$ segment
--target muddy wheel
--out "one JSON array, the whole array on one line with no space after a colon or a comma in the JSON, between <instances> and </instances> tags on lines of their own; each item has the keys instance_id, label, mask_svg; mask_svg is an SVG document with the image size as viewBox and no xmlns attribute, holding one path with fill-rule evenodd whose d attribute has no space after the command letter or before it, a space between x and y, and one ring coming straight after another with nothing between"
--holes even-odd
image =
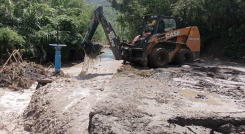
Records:
<instances>
[{"instance_id":1,"label":"muddy wheel","mask_svg":"<svg viewBox=\"0 0 245 134\"><path fill-rule=\"evenodd\" d=\"M193 61L193 56L192 52L188 49L182 49L178 51L176 55L176 63L181 64L185 63L189 63Z\"/></svg>"},{"instance_id":2,"label":"muddy wheel","mask_svg":"<svg viewBox=\"0 0 245 134\"><path fill-rule=\"evenodd\" d=\"M163 48L153 48L149 56L149 61L151 66L154 67L159 68L163 67L168 64L169 60L169 56L167 50Z\"/></svg>"}]
</instances>

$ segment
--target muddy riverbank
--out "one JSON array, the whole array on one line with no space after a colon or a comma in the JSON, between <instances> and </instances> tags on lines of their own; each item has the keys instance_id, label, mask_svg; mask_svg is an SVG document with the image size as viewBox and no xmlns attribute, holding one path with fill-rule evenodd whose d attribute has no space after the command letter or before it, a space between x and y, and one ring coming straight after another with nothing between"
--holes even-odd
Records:
<instances>
[{"instance_id":1,"label":"muddy riverbank","mask_svg":"<svg viewBox=\"0 0 245 134\"><path fill-rule=\"evenodd\" d=\"M41 133L86 133L113 133L120 134L135 133L139 134L158 133L241 133L245 133L245 74L244 64L240 64L231 62L222 62L216 59L202 58L191 64L179 66L177 65L170 65L166 68L155 69L153 68L144 68L137 64L130 64L122 65L122 61L115 61L110 50L105 50L105 52L94 60L86 59L85 63L76 63L62 67L63 72L68 75L65 77L55 77L52 82L36 90L32 89L30 103L25 105L26 108L19 113L18 119L9 120L10 124L0 125L0 132ZM0 102L4 102L5 94L0 97ZM11 125L11 121L16 123Z\"/></svg>"},{"instance_id":2,"label":"muddy riverbank","mask_svg":"<svg viewBox=\"0 0 245 134\"><path fill-rule=\"evenodd\" d=\"M209 59L203 59L204 63L195 63L188 65L179 66L171 65L167 68L155 69L138 69L138 66L124 65L112 80L110 87L107 91L109 95L94 106L90 113L90 125L89 129L90 133L176 133L245 133L245 103L244 98L245 86L243 65L233 65L217 61L216 65L206 63L212 61Z\"/></svg>"}]
</instances>

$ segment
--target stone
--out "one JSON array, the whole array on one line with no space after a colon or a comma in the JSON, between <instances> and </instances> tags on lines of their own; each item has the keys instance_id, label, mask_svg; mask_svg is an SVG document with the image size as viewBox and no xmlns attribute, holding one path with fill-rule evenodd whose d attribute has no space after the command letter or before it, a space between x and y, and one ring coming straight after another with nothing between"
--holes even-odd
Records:
<instances>
[{"instance_id":1,"label":"stone","mask_svg":"<svg viewBox=\"0 0 245 134\"><path fill-rule=\"evenodd\" d=\"M31 131L31 129L30 125L25 125L24 128L25 131Z\"/></svg>"},{"instance_id":2,"label":"stone","mask_svg":"<svg viewBox=\"0 0 245 134\"><path fill-rule=\"evenodd\" d=\"M236 95L241 96L243 94L241 92L237 92Z\"/></svg>"},{"instance_id":3,"label":"stone","mask_svg":"<svg viewBox=\"0 0 245 134\"><path fill-rule=\"evenodd\" d=\"M224 125L223 125L217 129L219 131L217 132L226 133L224 134L229 133L236 133L236 129L235 126L231 125L233 124L228 123Z\"/></svg>"},{"instance_id":4,"label":"stone","mask_svg":"<svg viewBox=\"0 0 245 134\"><path fill-rule=\"evenodd\" d=\"M241 125L237 127L237 132L245 132L245 125Z\"/></svg>"},{"instance_id":5,"label":"stone","mask_svg":"<svg viewBox=\"0 0 245 134\"><path fill-rule=\"evenodd\" d=\"M206 99L208 98L204 95L199 95L199 94L194 98L199 99Z\"/></svg>"}]
</instances>

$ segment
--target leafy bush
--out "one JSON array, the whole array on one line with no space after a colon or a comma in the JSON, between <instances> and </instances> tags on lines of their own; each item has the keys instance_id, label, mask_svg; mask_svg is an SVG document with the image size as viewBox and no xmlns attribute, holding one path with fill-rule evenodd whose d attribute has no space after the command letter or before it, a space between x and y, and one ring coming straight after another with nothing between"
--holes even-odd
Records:
<instances>
[{"instance_id":1,"label":"leafy bush","mask_svg":"<svg viewBox=\"0 0 245 134\"><path fill-rule=\"evenodd\" d=\"M77 50L75 56L81 54L80 45L87 29L87 27L93 14L94 9L83 0L20 0L22 1L14 0L1 0L0 13L0 26L1 30L0 36L1 40L1 48L2 46L0 57L1 55L2 62L8 57L8 53L15 49L19 49L25 59L31 57L38 61L40 60L48 62L49 61L54 61L54 57L55 51L54 47L49 46L49 44L57 44L57 25L59 25L59 44L66 44L67 47L62 48L62 60L68 60L76 58L71 56L70 51ZM100 40L104 37L98 36L99 35L104 34L100 31L96 33L94 40Z\"/></svg>"},{"instance_id":2,"label":"leafy bush","mask_svg":"<svg viewBox=\"0 0 245 134\"><path fill-rule=\"evenodd\" d=\"M13 49L17 49L16 48L17 43L19 46L23 46L24 41L23 37L16 32L11 29L8 27L3 27L1 28L0 29L0 41L1 45L0 50L0 62L4 59L9 57L9 56L12 52Z\"/></svg>"}]
</instances>

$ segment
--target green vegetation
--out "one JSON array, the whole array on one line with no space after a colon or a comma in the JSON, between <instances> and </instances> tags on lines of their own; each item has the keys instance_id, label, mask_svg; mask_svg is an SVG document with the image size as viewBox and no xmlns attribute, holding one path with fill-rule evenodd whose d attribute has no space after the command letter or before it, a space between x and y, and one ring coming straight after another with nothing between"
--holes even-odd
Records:
<instances>
[{"instance_id":1,"label":"green vegetation","mask_svg":"<svg viewBox=\"0 0 245 134\"><path fill-rule=\"evenodd\" d=\"M14 49L19 49L22 54L23 54L23 58L29 59L31 57L38 62L39 60L46 61L53 61L55 52L54 47L49 46L49 44L57 43L56 39L57 31L57 25L59 25L59 43L68 45L66 46L68 47L62 48L62 60L68 60L81 55L80 45L87 29L89 23L93 14L94 8L93 8L83 0L16 0L0 0L0 42L1 46L0 55L0 63L3 63L9 56ZM101 31L96 33L94 40L97 41L101 40L102 36L100 36L105 34Z\"/></svg>"},{"instance_id":2,"label":"green vegetation","mask_svg":"<svg viewBox=\"0 0 245 134\"><path fill-rule=\"evenodd\" d=\"M245 16L244 18L245 10L245 2L242 0L108 0L112 5L114 9L121 13L117 16L117 20L122 28L124 32L122 34L126 37L131 40L140 33L142 21L142 17L145 15L154 14L159 14L171 16L174 16L178 18L183 18L184 27L189 26L198 26L201 34L202 46L202 50L205 51L214 45L220 46L223 50L216 50L223 52L219 52L231 57L240 57L245 55L245 37L244 39L245 31Z\"/></svg>"},{"instance_id":3,"label":"green vegetation","mask_svg":"<svg viewBox=\"0 0 245 134\"><path fill-rule=\"evenodd\" d=\"M103 10L109 21L110 21L114 28L117 33L120 37L123 36L121 28L118 22L117 20L116 22L117 16L119 13L111 7L111 3L108 2L108 0L86 0L90 5L94 7L94 9L95 9L100 6L103 6ZM101 36L100 44L101 43L105 45L109 44L109 43L105 35L104 34L100 34ZM100 33L104 31L103 30L100 24L96 32Z\"/></svg>"},{"instance_id":4,"label":"green vegetation","mask_svg":"<svg viewBox=\"0 0 245 134\"><path fill-rule=\"evenodd\" d=\"M86 0L89 4L96 8L100 6L103 6L103 9L106 15L110 21L114 23L116 19L117 15L116 16L116 11L112 9L114 8L111 7L111 4L106 0Z\"/></svg>"},{"instance_id":5,"label":"green vegetation","mask_svg":"<svg viewBox=\"0 0 245 134\"><path fill-rule=\"evenodd\" d=\"M240 57L245 55L245 16L245 2L241 0L158 0L75 0L0 0L0 63L3 63L9 56L14 49L19 49L24 58L30 59L31 58L37 61L41 60L46 62L54 60L54 48L48 45L56 43L57 25L59 25L59 43L68 45L62 49L62 60L70 60L76 57L81 57L81 52L80 45L87 29L89 23L93 14L94 9L103 5L105 13L114 26L115 30L121 38L126 38L131 40L140 33L142 24L142 16L152 14L160 14L172 16L179 18L183 18L184 26L198 26L201 34L202 46L202 52L206 51L212 45L220 46L218 51L232 57ZM99 26L92 41L108 44L101 26Z\"/></svg>"}]
</instances>

